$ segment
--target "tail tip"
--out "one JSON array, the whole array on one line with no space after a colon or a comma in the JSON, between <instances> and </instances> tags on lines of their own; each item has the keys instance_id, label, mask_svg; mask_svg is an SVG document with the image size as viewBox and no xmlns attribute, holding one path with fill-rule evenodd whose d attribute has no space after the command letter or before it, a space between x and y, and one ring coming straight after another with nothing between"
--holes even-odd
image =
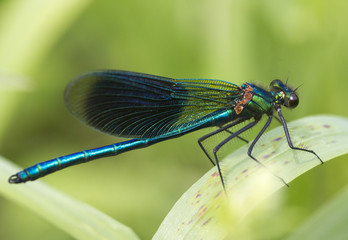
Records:
<instances>
[{"instance_id":1,"label":"tail tip","mask_svg":"<svg viewBox=\"0 0 348 240\"><path fill-rule=\"evenodd\" d=\"M8 181L9 183L14 184L20 183L23 182L17 174L15 174L11 176L10 177Z\"/></svg>"}]
</instances>

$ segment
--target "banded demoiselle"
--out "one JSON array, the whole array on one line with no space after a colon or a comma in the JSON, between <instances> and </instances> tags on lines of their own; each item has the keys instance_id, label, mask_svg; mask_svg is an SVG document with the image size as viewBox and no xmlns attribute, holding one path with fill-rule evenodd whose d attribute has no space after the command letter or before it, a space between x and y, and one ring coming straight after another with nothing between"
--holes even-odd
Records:
<instances>
[{"instance_id":1,"label":"banded demoiselle","mask_svg":"<svg viewBox=\"0 0 348 240\"><path fill-rule=\"evenodd\" d=\"M153 144L180 136L201 129L209 127L218 127L218 129L202 137L198 141L199 145L212 163L217 166L223 187L225 187L217 154L223 145L235 138L239 138L245 141L240 135L257 124L264 114L268 117L265 124L250 145L247 153L253 160L262 165L252 154L255 145L271 123L273 118L277 118L282 124L288 144L291 149L312 153L323 163L319 156L312 150L296 147L292 143L286 123L281 111L281 106L294 109L300 101L295 91L280 80L273 80L270 84L270 92L251 83L245 83L240 86L224 81L204 79L176 79L133 72L111 70L88 73L72 81L67 87L65 93L65 103L73 115L86 124L104 133L118 137L133 138L127 141L89 150L82 151L43 162L27 168L9 177L9 183L19 183L35 180L49 174L70 166L109 156L113 156L132 150L147 147ZM230 135L213 148L213 157L210 156L202 144L205 139L224 131ZM230 128L238 125L247 120L251 121L235 132L228 131ZM278 117L273 115L274 111L278 113Z\"/></svg>"}]
</instances>

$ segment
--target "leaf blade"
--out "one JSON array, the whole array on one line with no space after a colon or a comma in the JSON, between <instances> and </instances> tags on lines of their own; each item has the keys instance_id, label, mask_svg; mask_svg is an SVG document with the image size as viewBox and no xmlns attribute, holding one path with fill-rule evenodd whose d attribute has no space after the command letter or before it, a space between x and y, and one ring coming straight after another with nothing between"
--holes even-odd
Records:
<instances>
[{"instance_id":1,"label":"leaf blade","mask_svg":"<svg viewBox=\"0 0 348 240\"><path fill-rule=\"evenodd\" d=\"M243 218L265 199L284 185L268 171L258 165L247 156L247 146L243 146L222 161L221 166L225 178L228 202L223 192L217 171L213 168L191 187L177 202L162 223L153 239L173 239L173 235L177 239L197 239L201 238L214 239L224 239L227 235L232 236ZM344 154L348 153L348 147L345 143L348 139L348 119L334 116L321 115L301 119L288 124L291 131L291 136L295 146L306 147L313 150L325 161ZM282 127L279 127L268 132L257 152L254 156L262 162L272 172L290 182L303 173L321 163L313 154L289 150Z\"/></svg>"},{"instance_id":2,"label":"leaf blade","mask_svg":"<svg viewBox=\"0 0 348 240\"><path fill-rule=\"evenodd\" d=\"M17 185L9 184L7 180L11 173L18 171L19 169L5 159L0 156L0 192L5 196L33 211L75 238L80 239L139 239L136 235L130 228L115 220L91 206L76 200L64 194L57 190L50 187L39 180L28 184L19 184Z\"/></svg>"}]
</instances>

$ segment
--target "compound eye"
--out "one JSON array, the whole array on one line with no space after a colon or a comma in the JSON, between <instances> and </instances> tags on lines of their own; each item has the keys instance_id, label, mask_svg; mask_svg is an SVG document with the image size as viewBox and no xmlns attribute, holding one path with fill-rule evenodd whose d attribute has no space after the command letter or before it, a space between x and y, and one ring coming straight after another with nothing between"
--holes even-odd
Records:
<instances>
[{"instance_id":1,"label":"compound eye","mask_svg":"<svg viewBox=\"0 0 348 240\"><path fill-rule=\"evenodd\" d=\"M297 95L295 93L291 93L289 97L287 107L291 108L295 108L298 104L299 103L299 99Z\"/></svg>"},{"instance_id":2,"label":"compound eye","mask_svg":"<svg viewBox=\"0 0 348 240\"><path fill-rule=\"evenodd\" d=\"M283 85L282 81L278 79L273 80L270 84L270 87L271 91L275 91L275 92L280 90Z\"/></svg>"}]
</instances>

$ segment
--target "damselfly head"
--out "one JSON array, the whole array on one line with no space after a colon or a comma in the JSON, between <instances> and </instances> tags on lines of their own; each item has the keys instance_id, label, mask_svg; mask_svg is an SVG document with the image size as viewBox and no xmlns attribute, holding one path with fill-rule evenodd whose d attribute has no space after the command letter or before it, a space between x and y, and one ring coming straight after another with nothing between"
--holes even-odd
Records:
<instances>
[{"instance_id":1,"label":"damselfly head","mask_svg":"<svg viewBox=\"0 0 348 240\"><path fill-rule=\"evenodd\" d=\"M275 80L273 80L270 85L270 89L273 95L277 100L281 104L289 108L295 108L298 104L299 103L299 99L295 91L291 89L282 82L281 80L277 79Z\"/></svg>"}]
</instances>

